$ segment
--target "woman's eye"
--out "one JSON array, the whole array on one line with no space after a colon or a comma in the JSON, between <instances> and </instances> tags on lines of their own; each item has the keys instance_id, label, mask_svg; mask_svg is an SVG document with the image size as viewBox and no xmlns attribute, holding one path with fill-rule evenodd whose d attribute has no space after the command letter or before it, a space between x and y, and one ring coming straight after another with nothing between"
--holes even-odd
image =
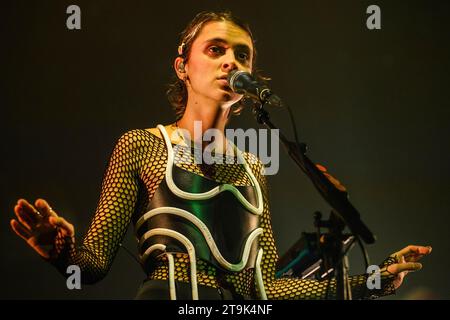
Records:
<instances>
[{"instance_id":1,"label":"woman's eye","mask_svg":"<svg viewBox=\"0 0 450 320\"><path fill-rule=\"evenodd\" d=\"M249 55L247 53L241 52L240 54L239 52L237 56L239 60L243 61L247 61L249 59Z\"/></svg>"},{"instance_id":2,"label":"woman's eye","mask_svg":"<svg viewBox=\"0 0 450 320\"><path fill-rule=\"evenodd\" d=\"M222 53L223 49L217 46L213 46L209 47L209 50L211 53L216 55Z\"/></svg>"}]
</instances>

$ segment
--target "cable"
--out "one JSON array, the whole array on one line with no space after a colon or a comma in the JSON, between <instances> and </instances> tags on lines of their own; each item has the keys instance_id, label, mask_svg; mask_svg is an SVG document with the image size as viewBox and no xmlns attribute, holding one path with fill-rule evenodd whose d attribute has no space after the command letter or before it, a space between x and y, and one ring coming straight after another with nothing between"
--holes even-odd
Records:
<instances>
[{"instance_id":1,"label":"cable","mask_svg":"<svg viewBox=\"0 0 450 320\"><path fill-rule=\"evenodd\" d=\"M294 138L297 145L297 146L301 147L300 146L298 135L297 127L295 123L293 112L289 105L285 105L288 111L290 119L294 134Z\"/></svg>"},{"instance_id":2,"label":"cable","mask_svg":"<svg viewBox=\"0 0 450 320\"><path fill-rule=\"evenodd\" d=\"M124 249L127 254L141 266L141 264L138 258L128 249L121 243L119 243L119 246Z\"/></svg>"}]
</instances>

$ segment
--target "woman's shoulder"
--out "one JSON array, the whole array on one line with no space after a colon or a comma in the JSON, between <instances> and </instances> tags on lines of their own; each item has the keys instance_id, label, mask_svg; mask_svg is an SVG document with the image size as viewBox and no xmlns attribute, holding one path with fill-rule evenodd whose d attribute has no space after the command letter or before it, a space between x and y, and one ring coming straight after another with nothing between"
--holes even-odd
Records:
<instances>
[{"instance_id":1,"label":"woman's shoulder","mask_svg":"<svg viewBox=\"0 0 450 320\"><path fill-rule=\"evenodd\" d=\"M150 128L142 128L132 129L125 132L120 136L119 140L147 140L156 138L163 139L163 138L160 131L157 127L154 127ZM165 125L164 127L166 128L169 126Z\"/></svg>"},{"instance_id":2,"label":"woman's shoulder","mask_svg":"<svg viewBox=\"0 0 450 320\"><path fill-rule=\"evenodd\" d=\"M123 132L119 138L118 137L118 142L124 142L143 141L148 140L152 138L151 133L148 129L144 129L136 128L138 129L133 129Z\"/></svg>"},{"instance_id":3,"label":"woman's shoulder","mask_svg":"<svg viewBox=\"0 0 450 320\"><path fill-rule=\"evenodd\" d=\"M145 130L155 136L161 139L163 138L159 129L155 127L153 128L146 128Z\"/></svg>"},{"instance_id":4,"label":"woman's shoulder","mask_svg":"<svg viewBox=\"0 0 450 320\"><path fill-rule=\"evenodd\" d=\"M125 132L118 138L117 144L136 145L137 142L140 142L137 144L156 143L162 143L164 139L159 128L157 127L132 129ZM171 124L167 125L162 125L170 135L172 133L171 128Z\"/></svg>"},{"instance_id":5,"label":"woman's shoulder","mask_svg":"<svg viewBox=\"0 0 450 320\"><path fill-rule=\"evenodd\" d=\"M164 130L170 141L174 144L179 144L183 142L179 135L180 134L174 134L176 133L176 129L173 124L169 124L165 125L160 125L166 130ZM144 129L154 137L158 138L160 141L164 141L164 139L158 124L158 127Z\"/></svg>"},{"instance_id":6,"label":"woman's shoulder","mask_svg":"<svg viewBox=\"0 0 450 320\"><path fill-rule=\"evenodd\" d=\"M168 124L164 125L162 124L160 124L155 127L143 129L147 132L161 139L163 139L163 137L159 128L158 127L158 126L162 126L169 135L169 137L171 132L172 134L173 129L173 125L172 124Z\"/></svg>"},{"instance_id":7,"label":"woman's shoulder","mask_svg":"<svg viewBox=\"0 0 450 320\"><path fill-rule=\"evenodd\" d=\"M256 154L249 151L241 151L242 154L247 163L251 165L263 166L262 162L258 156Z\"/></svg>"},{"instance_id":8,"label":"woman's shoulder","mask_svg":"<svg viewBox=\"0 0 450 320\"><path fill-rule=\"evenodd\" d=\"M120 135L115 144L116 148L120 148L124 151L130 151L145 147L153 146L156 142L157 143L161 142L161 136L157 128L148 128L142 129L143 128L133 129L126 131Z\"/></svg>"}]
</instances>

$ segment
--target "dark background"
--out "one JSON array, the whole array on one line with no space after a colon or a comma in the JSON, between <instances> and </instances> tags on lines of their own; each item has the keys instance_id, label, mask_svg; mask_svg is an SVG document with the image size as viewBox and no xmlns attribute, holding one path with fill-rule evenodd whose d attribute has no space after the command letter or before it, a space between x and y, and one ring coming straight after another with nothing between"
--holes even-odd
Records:
<instances>
[{"instance_id":1,"label":"dark background","mask_svg":"<svg viewBox=\"0 0 450 320\"><path fill-rule=\"evenodd\" d=\"M257 41L259 68L272 78L271 86L294 110L301 137L310 146L309 156L315 161L323 164L348 187L352 202L361 212L363 220L378 237L377 243L368 248L373 262L379 263L389 254L409 244L433 245L433 254L424 259L424 269L408 276L395 298L450 298L448 215L450 210L449 175L449 31L450 5L445 1L170 1L157 4L151 1L2 1L0 6L1 84L0 100L2 120L0 206L1 212L0 235L2 288L0 298L132 299L144 275L139 266L124 250L120 250L109 274L101 283L69 292L63 278L33 252L8 228L15 201L22 196L32 201L38 197L48 199L52 206L75 225L80 242L97 205L103 172L115 142L122 133L133 128L146 128L171 122L174 118L165 96L166 87L172 76L171 64L176 54L179 33L198 11L228 9L250 23ZM281 255L299 238L301 231L312 231L312 213L317 209L327 213L329 209L306 178L282 151L279 174L269 177L274 232ZM66 7L71 4L79 4L82 14L82 29L71 31L66 28ZM366 7L371 4L380 5L382 15L382 29L371 31L366 28ZM361 255L356 247L350 254L352 273L363 272ZM247 109L232 125L245 128L257 126ZM272 117L280 127L290 130L286 112L275 110ZM134 253L135 243L130 230L124 243Z\"/></svg>"}]
</instances>

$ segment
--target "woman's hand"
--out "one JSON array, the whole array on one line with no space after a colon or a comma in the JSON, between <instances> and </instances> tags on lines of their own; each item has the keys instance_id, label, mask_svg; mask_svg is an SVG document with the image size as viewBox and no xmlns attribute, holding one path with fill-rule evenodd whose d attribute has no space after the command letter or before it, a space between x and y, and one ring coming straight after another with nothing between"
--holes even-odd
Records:
<instances>
[{"instance_id":1,"label":"woman's hand","mask_svg":"<svg viewBox=\"0 0 450 320\"><path fill-rule=\"evenodd\" d=\"M432 246L424 246L410 245L391 255L390 256L395 262L386 266L386 267L381 270L381 274L386 276L390 275L394 277L393 284L396 290L402 284L403 280L407 273L419 270L422 268L422 264L418 262L423 256L430 254L432 250Z\"/></svg>"},{"instance_id":2,"label":"woman's hand","mask_svg":"<svg viewBox=\"0 0 450 320\"><path fill-rule=\"evenodd\" d=\"M11 219L10 224L15 233L22 238L40 255L46 259L50 259L57 252L56 243L58 234L63 238L70 237L74 243L74 227L63 218L58 216L44 199L39 199L35 201L35 206L33 206L24 199L19 199L14 209L17 219Z\"/></svg>"}]
</instances>

